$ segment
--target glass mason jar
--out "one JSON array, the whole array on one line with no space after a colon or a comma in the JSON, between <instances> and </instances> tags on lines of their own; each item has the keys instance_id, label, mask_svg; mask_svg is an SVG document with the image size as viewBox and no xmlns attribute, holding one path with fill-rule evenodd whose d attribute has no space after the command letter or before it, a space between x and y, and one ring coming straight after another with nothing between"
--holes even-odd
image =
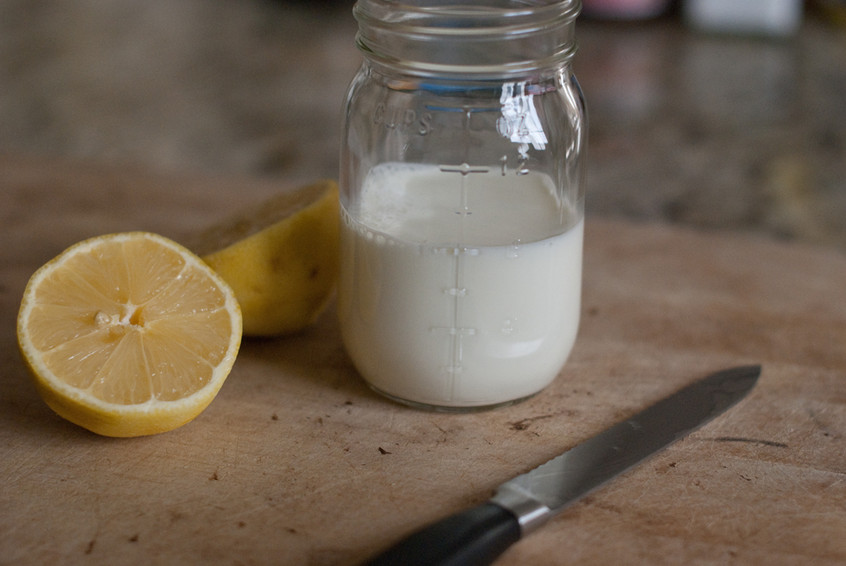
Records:
<instances>
[{"instance_id":1,"label":"glass mason jar","mask_svg":"<svg viewBox=\"0 0 846 566\"><path fill-rule=\"evenodd\" d=\"M461 411L493 407L526 399L550 384L562 368L576 339L580 310L584 196L584 156L587 128L583 99L570 65L575 50L574 27L580 0L359 0L353 11L359 26L357 42L365 60L349 88L346 104L340 170L342 237L338 309L343 342L356 368L372 388L393 399L417 407Z\"/></svg>"}]
</instances>

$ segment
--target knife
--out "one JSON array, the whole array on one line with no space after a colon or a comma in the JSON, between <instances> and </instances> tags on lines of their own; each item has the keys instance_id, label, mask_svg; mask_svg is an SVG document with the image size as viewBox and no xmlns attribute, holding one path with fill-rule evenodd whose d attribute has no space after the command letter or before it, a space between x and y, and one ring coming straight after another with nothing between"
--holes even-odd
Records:
<instances>
[{"instance_id":1,"label":"knife","mask_svg":"<svg viewBox=\"0 0 846 566\"><path fill-rule=\"evenodd\" d=\"M570 504L674 442L700 427L740 401L754 386L761 372L761 366L743 366L716 372L696 381L626 420L577 445L544 464L501 485L494 496L484 504L451 516L416 532L367 563L371 566L480 566L490 564L514 543L544 524Z\"/></svg>"}]
</instances>

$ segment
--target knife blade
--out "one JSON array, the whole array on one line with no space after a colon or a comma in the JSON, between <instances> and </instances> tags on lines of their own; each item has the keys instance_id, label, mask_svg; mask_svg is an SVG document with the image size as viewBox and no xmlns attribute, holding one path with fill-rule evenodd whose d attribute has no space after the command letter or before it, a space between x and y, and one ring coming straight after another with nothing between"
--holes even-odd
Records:
<instances>
[{"instance_id":1,"label":"knife blade","mask_svg":"<svg viewBox=\"0 0 846 566\"><path fill-rule=\"evenodd\" d=\"M696 381L645 409L530 471L505 482L486 503L443 519L411 535L367 563L371 566L488 566L512 545L547 522L570 504L710 421L740 401L755 385L761 372L761 366L737 367L716 372Z\"/></svg>"}]
</instances>

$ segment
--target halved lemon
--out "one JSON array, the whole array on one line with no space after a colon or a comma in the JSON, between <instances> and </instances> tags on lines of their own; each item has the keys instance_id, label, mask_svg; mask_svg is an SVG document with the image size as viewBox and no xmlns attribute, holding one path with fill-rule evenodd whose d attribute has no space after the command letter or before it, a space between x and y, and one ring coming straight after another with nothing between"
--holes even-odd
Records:
<instances>
[{"instance_id":1,"label":"halved lemon","mask_svg":"<svg viewBox=\"0 0 846 566\"><path fill-rule=\"evenodd\" d=\"M199 255L232 287L242 310L244 335L267 336L288 334L301 330L314 322L327 306L336 287L339 269L339 207L337 182L324 180L280 193L251 210L242 211L193 236L188 246Z\"/></svg>"},{"instance_id":2,"label":"halved lemon","mask_svg":"<svg viewBox=\"0 0 846 566\"><path fill-rule=\"evenodd\" d=\"M230 286L194 253L166 238L143 231L97 236L74 245L36 271L26 287L19 312L17 333L20 349L43 399L57 414L96 433L107 436L126 437L148 435L172 430L192 420L212 402L233 366L241 342L242 322L239 305Z\"/></svg>"}]
</instances>

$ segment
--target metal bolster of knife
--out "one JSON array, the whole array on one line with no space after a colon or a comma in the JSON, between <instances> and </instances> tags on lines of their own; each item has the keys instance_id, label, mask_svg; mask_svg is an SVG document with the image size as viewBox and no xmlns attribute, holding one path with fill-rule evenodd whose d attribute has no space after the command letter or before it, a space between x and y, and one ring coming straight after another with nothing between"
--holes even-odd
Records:
<instances>
[{"instance_id":1,"label":"metal bolster of knife","mask_svg":"<svg viewBox=\"0 0 846 566\"><path fill-rule=\"evenodd\" d=\"M521 536L527 535L540 527L555 515L550 508L533 497L531 493L512 484L507 483L500 486L490 501L506 509L515 515L519 523L521 531Z\"/></svg>"}]
</instances>

